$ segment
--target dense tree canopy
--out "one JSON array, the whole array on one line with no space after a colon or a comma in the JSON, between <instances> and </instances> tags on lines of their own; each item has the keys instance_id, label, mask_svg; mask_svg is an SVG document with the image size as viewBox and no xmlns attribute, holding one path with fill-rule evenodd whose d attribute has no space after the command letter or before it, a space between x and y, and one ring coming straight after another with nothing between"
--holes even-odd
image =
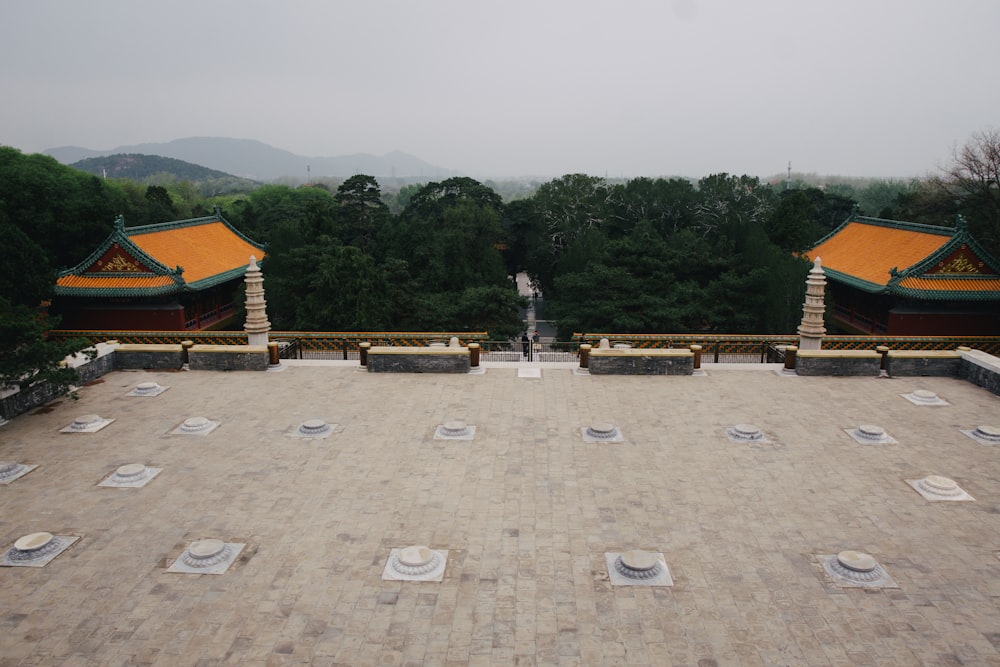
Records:
<instances>
[{"instance_id":1,"label":"dense tree canopy","mask_svg":"<svg viewBox=\"0 0 1000 667\"><path fill-rule=\"evenodd\" d=\"M747 175L713 174L699 180L639 178L614 182L584 174L569 174L518 193L519 198L505 203L492 185L461 177L383 192L377 179L361 173L342 182L309 186L263 185L244 195L207 196L190 182L170 179L154 183L101 179L61 165L47 157L0 147L0 242L6 250L0 269L6 330L34 331L22 318L30 311L38 324L36 305L48 298L57 268L77 263L107 235L118 213L132 226L207 214L215 204L246 235L269 246L265 272L270 319L277 330L487 330L500 339L516 335L522 327L513 276L523 270L543 293L562 337L586 331L776 333L792 332L800 315L807 264L798 255L857 210L870 215L946 225L963 212L977 236L995 253L1000 247L1000 137L984 132L955 154L952 165L936 178L925 181L869 181L862 185L838 183L820 189L802 182L769 185Z\"/></svg>"}]
</instances>

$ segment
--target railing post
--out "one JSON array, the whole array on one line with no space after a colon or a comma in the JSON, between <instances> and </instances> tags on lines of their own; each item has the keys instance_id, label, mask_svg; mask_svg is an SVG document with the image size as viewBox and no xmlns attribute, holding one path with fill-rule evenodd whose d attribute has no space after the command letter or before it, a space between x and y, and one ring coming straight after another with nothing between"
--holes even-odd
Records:
<instances>
[{"instance_id":1,"label":"railing post","mask_svg":"<svg viewBox=\"0 0 1000 667\"><path fill-rule=\"evenodd\" d=\"M368 352L371 346L371 342L363 342L359 344L360 358L360 365L366 368L368 359Z\"/></svg>"},{"instance_id":2,"label":"railing post","mask_svg":"<svg viewBox=\"0 0 1000 667\"><path fill-rule=\"evenodd\" d=\"M694 355L693 364L693 370L700 370L701 366L702 356L702 346L697 344L693 344L689 346Z\"/></svg>"},{"instance_id":3,"label":"railing post","mask_svg":"<svg viewBox=\"0 0 1000 667\"><path fill-rule=\"evenodd\" d=\"M274 341L267 342L269 361L270 366L276 366L280 364L279 351L279 346L278 342Z\"/></svg>"},{"instance_id":4,"label":"railing post","mask_svg":"<svg viewBox=\"0 0 1000 667\"><path fill-rule=\"evenodd\" d=\"M785 346L784 370L790 372L795 372L796 360L798 347L793 345Z\"/></svg>"},{"instance_id":5,"label":"railing post","mask_svg":"<svg viewBox=\"0 0 1000 667\"><path fill-rule=\"evenodd\" d=\"M579 347L579 354L580 368L585 369L589 369L589 360L590 350L592 349L592 345L588 344L581 344Z\"/></svg>"},{"instance_id":6,"label":"railing post","mask_svg":"<svg viewBox=\"0 0 1000 667\"><path fill-rule=\"evenodd\" d=\"M477 343L469 343L467 347L469 351L470 357L470 368L478 368L480 363L480 345Z\"/></svg>"},{"instance_id":7,"label":"railing post","mask_svg":"<svg viewBox=\"0 0 1000 667\"><path fill-rule=\"evenodd\" d=\"M876 351L880 354L880 374L885 375L887 372L887 358L890 347L881 345L876 347Z\"/></svg>"},{"instance_id":8,"label":"railing post","mask_svg":"<svg viewBox=\"0 0 1000 667\"><path fill-rule=\"evenodd\" d=\"M182 364L189 364L189 354L190 348L194 346L194 341L190 340L181 340L182 350Z\"/></svg>"}]
</instances>

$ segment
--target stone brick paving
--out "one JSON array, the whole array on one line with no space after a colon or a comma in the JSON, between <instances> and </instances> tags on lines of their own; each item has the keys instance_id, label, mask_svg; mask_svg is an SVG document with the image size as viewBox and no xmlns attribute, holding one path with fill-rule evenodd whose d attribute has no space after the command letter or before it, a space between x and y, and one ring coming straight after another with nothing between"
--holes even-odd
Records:
<instances>
[{"instance_id":1,"label":"stone brick paving","mask_svg":"<svg viewBox=\"0 0 1000 667\"><path fill-rule=\"evenodd\" d=\"M544 367L541 379L521 379L510 365L479 376L366 374L351 366L299 363L280 373L116 372L79 391L79 401L64 400L0 427L0 459L40 465L28 475L0 489L0 549L36 530L83 538L44 568L0 568L0 665L687 665L693 667L737 665L1000 665L1000 448L978 445L959 430L1000 422L1000 398L959 379L782 378L767 370L712 368L708 377L592 377L573 375L570 366ZM611 587L603 554L631 549L663 552L674 581L673 588ZM814 557L848 549L875 555L900 588L878 590L838 588ZM443 583L381 580L389 549L415 544L450 550ZM165 571L191 541L205 537L248 544L225 575L184 575ZM904 481L929 474L953 477L977 502L927 503ZM164 471L142 489L103 488L95 485L118 466L137 461ZM899 441L893 445L858 445L843 431L860 424L878 424ZM624 443L583 443L579 429L597 421L621 427ZM308 418L339 424L336 434L317 440L288 437L289 430ZM98 434L64 434L58 430L84 413L117 420ZM434 440L435 426L457 418L477 427L474 441ZM167 435L184 420L200 415L222 424L204 437ZM733 443L725 430L737 423L758 425L769 443ZM952 404L945 407L917 407L899 395L928 388ZM125 397L144 380L171 386L156 398Z\"/></svg>"}]
</instances>

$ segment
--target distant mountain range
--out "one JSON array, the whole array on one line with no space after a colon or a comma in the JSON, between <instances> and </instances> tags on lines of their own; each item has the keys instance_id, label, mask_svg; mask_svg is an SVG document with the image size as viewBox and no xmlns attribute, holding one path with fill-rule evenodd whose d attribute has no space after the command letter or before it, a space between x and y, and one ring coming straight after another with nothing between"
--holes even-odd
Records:
<instances>
[{"instance_id":1,"label":"distant mountain range","mask_svg":"<svg viewBox=\"0 0 1000 667\"><path fill-rule=\"evenodd\" d=\"M192 137L161 143L151 143L123 146L104 151L71 146L46 149L44 153L67 165L86 159L121 154L155 155L180 160L252 180L269 181L286 177L300 178L347 177L357 174L365 174L377 177L419 177L434 181L460 174L455 171L432 165L414 156L398 151L394 151L381 156L358 154L333 157L304 157L254 140L205 137Z\"/></svg>"}]
</instances>

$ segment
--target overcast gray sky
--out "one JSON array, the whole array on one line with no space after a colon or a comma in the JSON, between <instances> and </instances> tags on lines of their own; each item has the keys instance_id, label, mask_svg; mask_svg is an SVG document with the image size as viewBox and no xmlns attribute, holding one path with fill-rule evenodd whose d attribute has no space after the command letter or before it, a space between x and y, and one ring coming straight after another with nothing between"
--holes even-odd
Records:
<instances>
[{"instance_id":1,"label":"overcast gray sky","mask_svg":"<svg viewBox=\"0 0 1000 667\"><path fill-rule=\"evenodd\" d=\"M97 149L195 136L248 137L309 157L402 150L437 165L482 178L521 175L555 176L575 172L612 176L704 175L719 172L765 176L783 172L790 160L794 171L867 176L922 176L939 166L974 132L1000 126L1000 3L996 0L507 0L498 3L469 0L274 1L244 0L8 0L0 24L0 142L30 153L68 144Z\"/></svg>"}]
</instances>

